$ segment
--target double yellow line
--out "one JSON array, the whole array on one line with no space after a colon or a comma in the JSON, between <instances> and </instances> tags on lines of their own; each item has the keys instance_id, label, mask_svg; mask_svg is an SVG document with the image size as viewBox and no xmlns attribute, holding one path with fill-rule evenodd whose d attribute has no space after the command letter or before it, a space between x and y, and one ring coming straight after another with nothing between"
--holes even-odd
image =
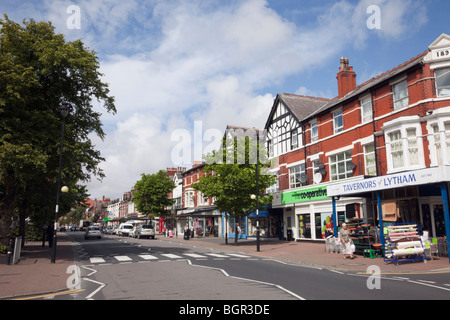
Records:
<instances>
[{"instance_id":1,"label":"double yellow line","mask_svg":"<svg viewBox=\"0 0 450 320\"><path fill-rule=\"evenodd\" d=\"M56 293L41 295L29 297L24 298L12 299L13 300L30 300L56 296L63 295L71 294L84 291L86 289L71 289L73 290L69 290Z\"/></svg>"}]
</instances>

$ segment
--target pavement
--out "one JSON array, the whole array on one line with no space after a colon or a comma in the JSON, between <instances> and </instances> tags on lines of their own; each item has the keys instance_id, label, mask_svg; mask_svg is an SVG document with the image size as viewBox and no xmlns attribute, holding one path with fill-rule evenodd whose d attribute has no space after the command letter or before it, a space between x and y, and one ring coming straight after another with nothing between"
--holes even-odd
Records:
<instances>
[{"instance_id":1,"label":"pavement","mask_svg":"<svg viewBox=\"0 0 450 320\"><path fill-rule=\"evenodd\" d=\"M358 273L368 273L368 266L378 266L382 274L441 273L450 273L450 262L447 256L425 262L405 262L397 265L392 263L385 263L383 258L366 258L359 256L352 260L343 259L342 254L326 252L324 243L298 241L285 241L266 239L260 239L260 252L256 252L256 239L240 239L236 246L233 239L228 239L228 245L223 238L208 237L185 240L181 237L170 238L159 234L157 240L180 244L187 246L212 248L217 250L237 252L262 258L274 259L289 263L319 267L343 272ZM14 265L7 265L4 256L0 258L0 300L7 300L18 299L22 297L58 293L68 291L66 282L71 274L67 272L70 265L75 264L74 260L73 245L67 232L58 232L56 262L51 264L51 250L48 246L42 247L42 242L27 242L22 250L20 261Z\"/></svg>"}]
</instances>

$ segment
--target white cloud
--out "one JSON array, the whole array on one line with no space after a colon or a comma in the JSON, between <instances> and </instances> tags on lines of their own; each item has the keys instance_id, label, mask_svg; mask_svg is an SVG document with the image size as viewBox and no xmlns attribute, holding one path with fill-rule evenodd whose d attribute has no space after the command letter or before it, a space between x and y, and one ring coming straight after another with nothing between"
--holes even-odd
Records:
<instances>
[{"instance_id":1,"label":"white cloud","mask_svg":"<svg viewBox=\"0 0 450 320\"><path fill-rule=\"evenodd\" d=\"M307 29L283 18L269 6L267 0L223 1L169 1L165 0L143 1L98 0L93 1L45 0L43 7L33 6L33 10L45 11L48 18L53 20L58 32L64 32L70 39L82 37L86 45L101 53L101 71L110 85L111 93L116 97L117 115L104 115L102 119L109 131L104 143L93 137L106 160L101 166L107 175L102 184L92 180L88 187L93 197L109 196L115 198L131 188L142 173L150 173L172 166L171 151L177 143L171 140L171 133L178 129L193 130L194 120L202 121L204 131L211 129L224 130L227 124L263 127L277 92L270 92L267 88L275 84L281 84L288 77L322 65L339 54L346 47L363 48L373 34L388 39L395 39L408 33L415 23L424 24L425 18L420 1L406 0L362 0L357 4L346 1L331 2L330 6L318 16L315 23L308 22ZM367 29L367 5L378 4L382 11L382 29L377 33ZM81 7L81 30L69 31L66 26L67 7L73 3ZM297 93L315 95L314 91L299 83ZM325 88L318 96L330 96L329 89ZM419 21L411 19L414 13L419 13Z\"/></svg>"}]
</instances>

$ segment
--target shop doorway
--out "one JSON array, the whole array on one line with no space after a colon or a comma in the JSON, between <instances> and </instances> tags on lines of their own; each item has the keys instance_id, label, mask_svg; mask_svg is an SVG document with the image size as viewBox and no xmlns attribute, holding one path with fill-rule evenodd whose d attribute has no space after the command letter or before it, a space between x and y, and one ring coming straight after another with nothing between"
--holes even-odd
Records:
<instances>
[{"instance_id":1,"label":"shop doorway","mask_svg":"<svg viewBox=\"0 0 450 320\"><path fill-rule=\"evenodd\" d=\"M426 203L421 206L422 211L423 225L423 230L427 230L430 231L432 237L436 238L445 236L445 226L443 206L442 204L430 204Z\"/></svg>"},{"instance_id":2,"label":"shop doorway","mask_svg":"<svg viewBox=\"0 0 450 320\"><path fill-rule=\"evenodd\" d=\"M299 238L302 238L311 239L311 219L310 214L302 214L298 215L298 222Z\"/></svg>"}]
</instances>

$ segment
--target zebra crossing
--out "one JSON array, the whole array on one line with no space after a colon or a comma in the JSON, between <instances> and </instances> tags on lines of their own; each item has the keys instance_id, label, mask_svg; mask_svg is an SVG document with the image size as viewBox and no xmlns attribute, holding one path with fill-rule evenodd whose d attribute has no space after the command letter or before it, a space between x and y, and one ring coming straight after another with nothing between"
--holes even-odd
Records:
<instances>
[{"instance_id":1,"label":"zebra crossing","mask_svg":"<svg viewBox=\"0 0 450 320\"><path fill-rule=\"evenodd\" d=\"M84 261L94 265L104 264L123 263L145 262L150 261L173 261L183 259L208 260L208 259L217 260L226 260L224 259L237 260L243 259L252 260L257 260L250 256L236 253L164 253L160 252L151 254L147 253L121 255L101 256L85 257Z\"/></svg>"}]
</instances>

